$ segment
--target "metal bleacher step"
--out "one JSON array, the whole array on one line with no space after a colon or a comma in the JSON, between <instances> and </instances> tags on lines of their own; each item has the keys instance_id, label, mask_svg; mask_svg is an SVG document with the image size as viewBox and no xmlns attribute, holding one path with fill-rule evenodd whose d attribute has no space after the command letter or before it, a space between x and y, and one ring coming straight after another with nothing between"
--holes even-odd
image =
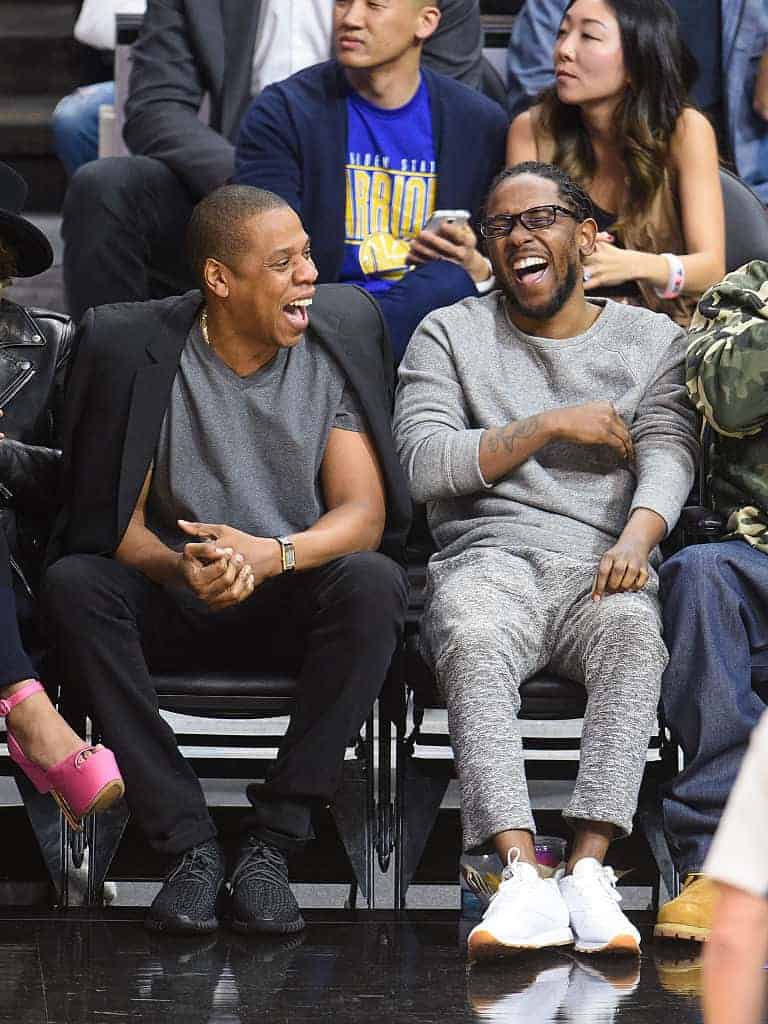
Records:
<instances>
[{"instance_id":1,"label":"metal bleacher step","mask_svg":"<svg viewBox=\"0 0 768 1024\"><path fill-rule=\"evenodd\" d=\"M57 101L76 87L79 75L78 45L73 38L73 28L78 6L73 0L0 0L0 159L9 163L27 179L30 189L27 209L48 211L60 209L66 183L64 172L52 149L51 116Z\"/></svg>"},{"instance_id":2,"label":"metal bleacher step","mask_svg":"<svg viewBox=\"0 0 768 1024\"><path fill-rule=\"evenodd\" d=\"M7 95L0 92L0 159L8 163L25 178L29 186L28 211L55 211L60 209L66 185L66 177L62 166L53 152L51 121L53 110L60 97L52 94Z\"/></svg>"},{"instance_id":3,"label":"metal bleacher step","mask_svg":"<svg viewBox=\"0 0 768 1024\"><path fill-rule=\"evenodd\" d=\"M4 97L45 92L60 95L71 90L77 79L78 69L78 47L73 37L73 29L76 12L75 3L35 3L24 0L12 2L0 0L0 94Z\"/></svg>"}]
</instances>

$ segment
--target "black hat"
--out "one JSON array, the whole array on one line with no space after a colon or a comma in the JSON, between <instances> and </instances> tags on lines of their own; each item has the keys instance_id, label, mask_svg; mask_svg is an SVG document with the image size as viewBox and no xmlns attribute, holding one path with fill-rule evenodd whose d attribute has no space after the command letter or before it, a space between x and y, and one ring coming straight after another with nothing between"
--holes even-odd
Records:
<instances>
[{"instance_id":1,"label":"black hat","mask_svg":"<svg viewBox=\"0 0 768 1024\"><path fill-rule=\"evenodd\" d=\"M23 178L9 166L0 161L0 241L5 241L12 247L17 263L16 275L20 277L31 277L43 272L53 264L53 251L47 238L41 230L20 215L27 197L28 187Z\"/></svg>"}]
</instances>

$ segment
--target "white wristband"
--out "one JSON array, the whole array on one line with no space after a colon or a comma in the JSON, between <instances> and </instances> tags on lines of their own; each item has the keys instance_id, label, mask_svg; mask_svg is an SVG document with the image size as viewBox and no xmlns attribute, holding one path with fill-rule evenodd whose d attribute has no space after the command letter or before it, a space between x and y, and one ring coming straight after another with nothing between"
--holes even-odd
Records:
<instances>
[{"instance_id":1,"label":"white wristband","mask_svg":"<svg viewBox=\"0 0 768 1024\"><path fill-rule=\"evenodd\" d=\"M678 255L671 253L662 253L667 262L669 271L666 287L664 289L654 288L654 292L659 298L666 299L677 299L683 290L685 282L685 270L682 261Z\"/></svg>"}]
</instances>

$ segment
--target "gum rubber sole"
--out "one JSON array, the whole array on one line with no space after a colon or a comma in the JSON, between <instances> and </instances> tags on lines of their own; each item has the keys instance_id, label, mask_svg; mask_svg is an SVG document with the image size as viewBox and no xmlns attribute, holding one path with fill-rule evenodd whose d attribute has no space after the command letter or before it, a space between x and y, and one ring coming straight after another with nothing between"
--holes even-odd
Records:
<instances>
[{"instance_id":1,"label":"gum rubber sole","mask_svg":"<svg viewBox=\"0 0 768 1024\"><path fill-rule=\"evenodd\" d=\"M654 929L654 937L659 938L677 939L697 942L701 943L706 942L709 936L710 929L706 928L682 925L670 923L671 924L657 924Z\"/></svg>"},{"instance_id":2,"label":"gum rubber sole","mask_svg":"<svg viewBox=\"0 0 768 1024\"><path fill-rule=\"evenodd\" d=\"M578 939L574 946L575 951L587 954L601 954L626 956L639 955L640 947L634 936L627 934L621 934L613 938L605 945L579 943Z\"/></svg>"},{"instance_id":3,"label":"gum rubber sole","mask_svg":"<svg viewBox=\"0 0 768 1024\"><path fill-rule=\"evenodd\" d=\"M521 952L544 949L559 946L568 946L573 945L573 937L569 930L553 932L542 935L537 940L526 943L506 944L501 942L498 938L488 931L481 930L473 933L468 942L468 953L471 959L477 960L513 956Z\"/></svg>"}]
</instances>

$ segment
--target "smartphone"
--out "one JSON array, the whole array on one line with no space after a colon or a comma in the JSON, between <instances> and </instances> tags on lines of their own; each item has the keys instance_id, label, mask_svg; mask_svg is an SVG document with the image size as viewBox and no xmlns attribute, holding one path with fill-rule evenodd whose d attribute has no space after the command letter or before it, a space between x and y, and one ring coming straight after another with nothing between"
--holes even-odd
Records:
<instances>
[{"instance_id":1,"label":"smartphone","mask_svg":"<svg viewBox=\"0 0 768 1024\"><path fill-rule=\"evenodd\" d=\"M442 222L456 224L463 227L468 224L470 217L470 212L466 210L458 209L452 210L438 210L434 212L424 226L424 230L428 230L434 232L439 232Z\"/></svg>"}]
</instances>

